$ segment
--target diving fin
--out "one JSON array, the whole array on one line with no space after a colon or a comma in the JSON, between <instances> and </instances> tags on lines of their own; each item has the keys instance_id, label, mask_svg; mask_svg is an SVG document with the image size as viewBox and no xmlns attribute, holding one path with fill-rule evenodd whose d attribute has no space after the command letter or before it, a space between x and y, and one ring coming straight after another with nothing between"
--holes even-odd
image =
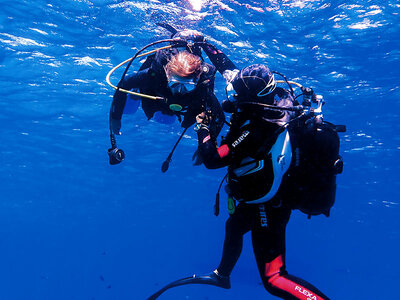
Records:
<instances>
[{"instance_id":1,"label":"diving fin","mask_svg":"<svg viewBox=\"0 0 400 300\"><path fill-rule=\"evenodd\" d=\"M198 276L194 274L192 277L188 277L177 280L167 285L152 295L146 300L155 300L163 293L167 290L174 287L190 284L207 284L212 285L226 289L230 289L231 286L229 277L219 275L217 269L209 274L205 275Z\"/></svg>"},{"instance_id":2,"label":"diving fin","mask_svg":"<svg viewBox=\"0 0 400 300\"><path fill-rule=\"evenodd\" d=\"M169 31L171 32L171 38L178 32L175 28L168 24L163 22L159 22L155 24L157 25L164 28Z\"/></svg>"}]
</instances>

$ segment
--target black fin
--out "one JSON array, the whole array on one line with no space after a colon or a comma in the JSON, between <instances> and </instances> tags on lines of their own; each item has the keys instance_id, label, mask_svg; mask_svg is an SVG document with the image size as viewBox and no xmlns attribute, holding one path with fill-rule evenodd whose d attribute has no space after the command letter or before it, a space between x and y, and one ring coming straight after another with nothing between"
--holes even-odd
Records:
<instances>
[{"instance_id":1,"label":"black fin","mask_svg":"<svg viewBox=\"0 0 400 300\"><path fill-rule=\"evenodd\" d=\"M159 22L155 24L166 29L171 32L171 38L178 32L175 28L170 25L166 23L163 23Z\"/></svg>"},{"instance_id":2,"label":"black fin","mask_svg":"<svg viewBox=\"0 0 400 300\"><path fill-rule=\"evenodd\" d=\"M193 275L192 277L188 277L177 280L167 285L152 295L146 300L155 300L163 293L167 290L174 287L190 284L207 284L212 285L223 288L228 289L231 287L229 277L225 277L218 275L214 272L210 272L212 273L206 275L200 276Z\"/></svg>"}]
</instances>

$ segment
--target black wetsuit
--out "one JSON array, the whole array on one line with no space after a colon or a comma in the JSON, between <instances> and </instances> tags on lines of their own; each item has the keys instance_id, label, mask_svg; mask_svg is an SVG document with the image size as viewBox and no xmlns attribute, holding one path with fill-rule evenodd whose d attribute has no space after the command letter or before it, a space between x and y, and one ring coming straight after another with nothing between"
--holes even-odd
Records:
<instances>
[{"instance_id":1,"label":"black wetsuit","mask_svg":"<svg viewBox=\"0 0 400 300\"><path fill-rule=\"evenodd\" d=\"M240 112L232 115L231 122L231 127L220 147L216 147L215 139L210 135L207 127L202 127L198 132L199 150L204 163L207 168L219 168L228 165L228 194L239 203L226 222L226 231L222 258L217 270L220 275L226 276L230 275L241 253L244 234L251 230L252 236L253 249L261 278L265 288L273 295L286 299L294 299L315 300L328 299L325 295L312 285L287 273L285 263L285 230L291 214L291 209L285 206L285 200L280 191L289 187L281 184L279 189L268 202L260 204L249 204L245 202L258 199L267 194L272 185L274 176L271 157L268 153L277 141L278 135L285 133L279 120L272 122L266 121L272 116ZM234 65L223 53L211 46L205 46L204 50L221 73L225 71L234 69ZM291 96L285 90L277 88L274 92L276 97L282 100ZM283 115L278 118L282 120L291 115Z\"/></svg>"},{"instance_id":2,"label":"black wetsuit","mask_svg":"<svg viewBox=\"0 0 400 300\"><path fill-rule=\"evenodd\" d=\"M125 77L125 79L119 83L119 87L126 90L139 89L140 93L166 98L166 102L159 100L153 100L142 98L142 107L148 119L152 118L155 112L159 111L167 115L177 115L181 122L182 127L187 128L194 124L196 115L205 110L210 110L214 116L214 120L212 124L212 133L216 136L223 127L225 118L221 107L213 92L214 88L214 82L215 68L208 64L202 62L200 78L196 87L193 91L183 95L173 95L168 87L167 79L164 68L168 62L171 56L177 53L177 49L173 48L168 50L161 50L148 57L144 64L137 73ZM117 120L121 120L127 98L127 94L117 90L114 95L111 110L111 118ZM170 109L170 104L177 104L183 108L178 112Z\"/></svg>"}]
</instances>

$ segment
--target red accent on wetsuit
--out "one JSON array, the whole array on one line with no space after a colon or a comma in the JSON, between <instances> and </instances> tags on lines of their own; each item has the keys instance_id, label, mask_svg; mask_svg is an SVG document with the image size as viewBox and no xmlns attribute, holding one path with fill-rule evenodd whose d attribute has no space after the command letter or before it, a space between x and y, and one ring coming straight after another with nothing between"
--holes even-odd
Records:
<instances>
[{"instance_id":1,"label":"red accent on wetsuit","mask_svg":"<svg viewBox=\"0 0 400 300\"><path fill-rule=\"evenodd\" d=\"M265 268L265 276L269 278L273 276L274 275L279 274L280 270L283 265L282 255L277 256L272 262L268 263L266 263Z\"/></svg>"},{"instance_id":2,"label":"red accent on wetsuit","mask_svg":"<svg viewBox=\"0 0 400 300\"><path fill-rule=\"evenodd\" d=\"M283 290L289 293L295 297L302 300L323 300L325 299L311 292L302 286L280 275L280 271L283 265L282 255L280 255L271 262L270 263L266 263L265 268L265 275L268 279L268 283L273 287Z\"/></svg>"},{"instance_id":3,"label":"red accent on wetsuit","mask_svg":"<svg viewBox=\"0 0 400 300\"><path fill-rule=\"evenodd\" d=\"M222 158L228 155L229 153L229 147L225 144L221 146L217 149L217 150L220 157Z\"/></svg>"}]
</instances>

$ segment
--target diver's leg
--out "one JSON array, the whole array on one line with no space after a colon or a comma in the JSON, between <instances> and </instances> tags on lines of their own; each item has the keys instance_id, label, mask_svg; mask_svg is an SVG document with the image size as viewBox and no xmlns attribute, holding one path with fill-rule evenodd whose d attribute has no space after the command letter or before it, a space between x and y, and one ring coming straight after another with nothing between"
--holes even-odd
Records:
<instances>
[{"instance_id":1,"label":"diver's leg","mask_svg":"<svg viewBox=\"0 0 400 300\"><path fill-rule=\"evenodd\" d=\"M253 219L251 216L255 206L242 205L238 205L234 214L230 215L226 223L226 232L223 250L223 253L220 264L217 269L210 273L205 275L195 275L177 280L167 285L152 295L146 300L155 300L163 293L169 289L175 287L190 284L207 284L216 286L227 289L230 289L230 281L229 277L240 255L242 249L243 235L250 230Z\"/></svg>"},{"instance_id":2,"label":"diver's leg","mask_svg":"<svg viewBox=\"0 0 400 300\"><path fill-rule=\"evenodd\" d=\"M285 265L283 260L282 254L270 262L265 264L265 271L262 276L264 285L267 290L272 294L281 298L290 300L294 299L309 300L309 299L316 300L328 300L330 299L314 286L308 282L302 279L296 277L287 273Z\"/></svg>"},{"instance_id":3,"label":"diver's leg","mask_svg":"<svg viewBox=\"0 0 400 300\"><path fill-rule=\"evenodd\" d=\"M256 258L258 267L264 286L268 292L280 298L290 300L295 299L310 300L325 300L329 299L320 291L309 283L301 279L288 274L286 270L285 261L285 236L286 226L289 220L291 210L284 208L275 208L265 205L260 205L260 209L258 217L260 221L256 223L252 231L252 238L254 251ZM264 222L266 217L267 223Z\"/></svg>"},{"instance_id":4,"label":"diver's leg","mask_svg":"<svg viewBox=\"0 0 400 300\"><path fill-rule=\"evenodd\" d=\"M243 235L250 230L252 221L251 215L250 211L254 210L254 206L243 205L239 205L236 209L234 213L230 216L226 222L225 230L225 239L221 261L217 269L210 273L205 275L193 275L191 279L185 280L185 283L200 283L214 285L223 288L228 289L231 287L230 282L230 275L242 251Z\"/></svg>"},{"instance_id":5,"label":"diver's leg","mask_svg":"<svg viewBox=\"0 0 400 300\"><path fill-rule=\"evenodd\" d=\"M225 237L222 256L220 263L217 269L218 274L225 277L229 277L236 263L240 256L242 250L243 240L243 235L250 230L251 226L251 218L249 218L250 212L254 208L247 205L243 205L239 204L234 213L230 216L226 222L225 227Z\"/></svg>"}]
</instances>

